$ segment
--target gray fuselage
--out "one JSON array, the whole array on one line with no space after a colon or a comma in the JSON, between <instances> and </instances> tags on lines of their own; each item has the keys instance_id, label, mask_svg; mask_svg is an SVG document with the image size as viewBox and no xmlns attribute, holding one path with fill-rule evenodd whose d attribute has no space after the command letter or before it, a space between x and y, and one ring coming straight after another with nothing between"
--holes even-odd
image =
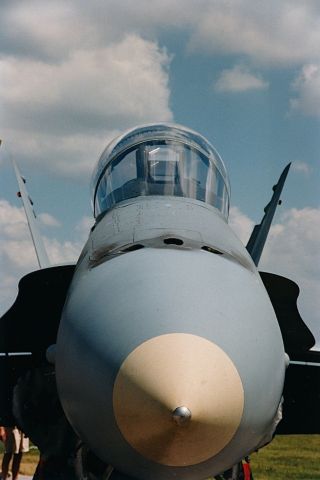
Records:
<instances>
[{"instance_id":1,"label":"gray fuselage","mask_svg":"<svg viewBox=\"0 0 320 480\"><path fill-rule=\"evenodd\" d=\"M57 343L56 362L57 384L63 407L71 424L84 442L103 460L125 474L142 480L176 478L197 479L209 477L225 470L271 439L283 388L286 360L281 334L270 300L251 257L217 209L198 200L177 197L143 196L119 203L99 219L91 233L78 262L61 320Z\"/></svg>"}]
</instances>

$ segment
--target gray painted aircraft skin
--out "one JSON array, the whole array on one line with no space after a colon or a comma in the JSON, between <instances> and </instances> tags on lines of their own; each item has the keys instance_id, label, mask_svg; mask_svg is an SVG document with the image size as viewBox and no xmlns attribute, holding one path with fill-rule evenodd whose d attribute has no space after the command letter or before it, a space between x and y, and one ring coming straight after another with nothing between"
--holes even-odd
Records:
<instances>
[{"instance_id":1,"label":"gray painted aircraft skin","mask_svg":"<svg viewBox=\"0 0 320 480\"><path fill-rule=\"evenodd\" d=\"M227 172L219 154L202 136L187 128L172 124L152 124L133 128L112 141L101 155L92 178L92 200L96 222L76 265L50 265L37 225L37 219L18 166L14 166L40 269L30 273L20 280L18 297L0 321L0 420L2 425L19 425L40 449L40 459L34 478L71 480L180 479L203 479L223 473L222 478L230 478L232 465L232 478L240 478L241 459L267 444L276 434L320 434L320 418L318 406L320 378L320 352L314 351L315 339L301 318L297 308L299 286L286 277L258 271L257 267L290 166L285 167L277 183L260 224L255 226L245 248L228 225L230 190Z\"/></svg>"},{"instance_id":2,"label":"gray painted aircraft skin","mask_svg":"<svg viewBox=\"0 0 320 480\"><path fill-rule=\"evenodd\" d=\"M104 460L130 475L140 478L150 478L150 467L153 478L203 478L213 473L221 472L258 447L271 432L282 393L286 360L280 330L269 298L249 256L226 224L212 208L205 208L195 202L177 199L148 199L134 202L107 214L90 237L89 247L77 269L63 314L57 344L56 361L58 388L65 411L75 429ZM152 464L132 449L122 437L114 418L112 402L114 381L122 363L133 350L148 339L175 332L188 333L205 338L215 343L231 358L239 373L244 388L245 404L239 428L230 442L219 454L203 463L182 468L167 467L156 463ZM128 229L126 208L139 215L144 234L138 233L140 243L146 241L147 246L141 250L116 256L94 267L88 266L95 251L95 244L107 247L117 243L122 228ZM161 238L166 237L166 228L159 228L157 237L150 239L159 220L165 224L169 213L178 213L179 230L167 224L171 236L185 239L185 248L161 245ZM197 230L188 232L188 222L193 218L199 224L211 226L203 234L204 240L195 240ZM103 233L108 222L120 229L119 234L103 239ZM217 255L200 249L204 245L227 251L227 255ZM127 230L126 246L133 231ZM172 363L172 377L176 366ZM151 225L147 220L153 218Z\"/></svg>"},{"instance_id":3,"label":"gray painted aircraft skin","mask_svg":"<svg viewBox=\"0 0 320 480\"><path fill-rule=\"evenodd\" d=\"M287 361L279 325L269 297L250 254L228 226L225 207L200 199L181 195L152 194L152 188L146 193L116 202L105 210L97 210L97 221L80 256L67 297L60 324L55 355L56 372L59 395L67 418L80 437L102 460L127 476L143 480L176 478L193 479L205 478L226 470L250 453L271 440L279 413ZM101 161L96 175L95 196L106 172L111 161L137 144L140 149L148 146L154 170L166 161L166 168L179 160L183 141L192 150L198 149L203 157L206 146L198 144L196 135L191 141L170 133L170 126L163 125L145 134L137 129L116 140ZM197 451L197 427L208 436L204 441L205 455ZM153 183L168 184L172 173L162 174L154 174ZM216 164L228 192L228 180L215 151ZM168 346L170 339L177 342L175 355ZM170 385L174 385L176 405L171 397ZM165 375L161 376L162 361L165 366ZM200 379L197 365L202 365ZM184 136L190 131L181 127ZM140 430L144 439L134 433ZM209 153L207 162L214 163ZM215 416L214 408L218 408L219 416ZM156 137L157 145L150 141ZM152 346L156 348L154 360ZM138 392L138 400L132 392Z\"/></svg>"}]
</instances>

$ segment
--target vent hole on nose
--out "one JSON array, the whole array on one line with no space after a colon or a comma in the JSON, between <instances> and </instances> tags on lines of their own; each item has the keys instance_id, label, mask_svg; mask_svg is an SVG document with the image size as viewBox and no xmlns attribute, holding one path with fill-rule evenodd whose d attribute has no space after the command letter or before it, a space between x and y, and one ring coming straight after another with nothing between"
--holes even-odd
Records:
<instances>
[{"instance_id":1,"label":"vent hole on nose","mask_svg":"<svg viewBox=\"0 0 320 480\"><path fill-rule=\"evenodd\" d=\"M202 246L201 249L210 253L221 255L224 253L220 251L208 246Z\"/></svg>"},{"instance_id":2,"label":"vent hole on nose","mask_svg":"<svg viewBox=\"0 0 320 480\"><path fill-rule=\"evenodd\" d=\"M184 242L180 239L172 237L173 238L167 238L162 241L167 245L176 245L180 246L183 245Z\"/></svg>"},{"instance_id":3,"label":"vent hole on nose","mask_svg":"<svg viewBox=\"0 0 320 480\"><path fill-rule=\"evenodd\" d=\"M140 244L135 244L133 245L132 245L128 247L121 250L124 253L131 252L144 248L144 245Z\"/></svg>"}]
</instances>

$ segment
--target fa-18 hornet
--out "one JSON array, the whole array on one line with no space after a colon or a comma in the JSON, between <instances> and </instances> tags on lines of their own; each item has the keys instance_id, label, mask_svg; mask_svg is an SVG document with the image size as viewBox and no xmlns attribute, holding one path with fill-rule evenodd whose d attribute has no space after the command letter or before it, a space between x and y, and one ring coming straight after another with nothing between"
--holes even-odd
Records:
<instances>
[{"instance_id":1,"label":"fa-18 hornet","mask_svg":"<svg viewBox=\"0 0 320 480\"><path fill-rule=\"evenodd\" d=\"M36 223L24 180L15 166L19 187L37 254L40 269L21 278L16 302L1 319L1 424L18 424L40 448L41 456L35 478L76 478L158 480L196 480L221 475L250 454L270 442L276 431L282 433L320 433L320 418L315 399L319 394L319 354L310 350L314 344L313 336L300 317L296 305L299 289L291 280L258 270L258 264L290 165L282 173L260 224L256 225L245 248L228 224L230 189L227 171L218 153L206 139L190 129L174 124L159 123L133 128L111 142L102 154L92 176L92 200L95 222L76 265L50 266Z\"/></svg>"}]
</instances>

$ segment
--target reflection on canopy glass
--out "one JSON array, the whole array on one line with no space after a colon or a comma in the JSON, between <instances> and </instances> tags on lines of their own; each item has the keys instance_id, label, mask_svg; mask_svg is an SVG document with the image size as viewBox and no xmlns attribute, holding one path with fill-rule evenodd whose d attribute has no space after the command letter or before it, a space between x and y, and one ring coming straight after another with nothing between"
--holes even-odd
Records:
<instances>
[{"instance_id":1,"label":"reflection on canopy glass","mask_svg":"<svg viewBox=\"0 0 320 480\"><path fill-rule=\"evenodd\" d=\"M229 200L228 186L217 165L220 158L212 158L214 151L209 155L196 145L185 143L180 140L170 139L143 139L140 134L139 142L122 150L107 162L98 179L95 191L94 207L96 216L112 208L115 204L134 197L151 195L176 196L196 199L215 206L226 218L228 214Z\"/></svg>"}]
</instances>

